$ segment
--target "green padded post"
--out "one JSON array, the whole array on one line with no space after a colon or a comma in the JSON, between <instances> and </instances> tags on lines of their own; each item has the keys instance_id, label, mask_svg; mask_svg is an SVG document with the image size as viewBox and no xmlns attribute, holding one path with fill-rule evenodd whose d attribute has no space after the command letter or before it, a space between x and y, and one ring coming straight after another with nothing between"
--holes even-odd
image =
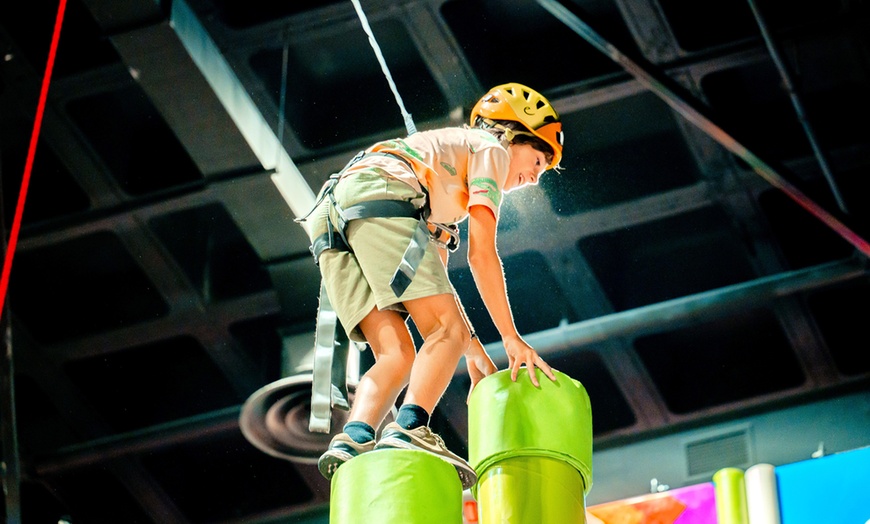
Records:
<instances>
[{"instance_id":1,"label":"green padded post","mask_svg":"<svg viewBox=\"0 0 870 524\"><path fill-rule=\"evenodd\" d=\"M504 459L490 466L479 480L476 496L478 502L480 523L560 523L583 524L585 515L585 502L583 490L583 479L578 471L566 462L543 456L519 456Z\"/></svg>"},{"instance_id":2,"label":"green padded post","mask_svg":"<svg viewBox=\"0 0 870 524\"><path fill-rule=\"evenodd\" d=\"M516 382L511 381L509 369L488 376L478 384L469 401L469 461L480 477L472 492L478 501L481 524L524 524L530 522L558 522L585 523L585 497L592 485L592 418L589 398L582 384L561 372L554 371L557 381L551 381L539 371L540 389L532 385L526 370L522 368Z\"/></svg>"},{"instance_id":3,"label":"green padded post","mask_svg":"<svg viewBox=\"0 0 870 524\"><path fill-rule=\"evenodd\" d=\"M462 522L462 486L454 467L440 458L422 451L389 449L368 452L345 463L337 471L331 482L330 511L330 524L457 524Z\"/></svg>"},{"instance_id":4,"label":"green padded post","mask_svg":"<svg viewBox=\"0 0 870 524\"><path fill-rule=\"evenodd\" d=\"M749 520L746 499L744 471L737 468L722 468L713 475L716 500L717 519L719 524L748 524Z\"/></svg>"}]
</instances>

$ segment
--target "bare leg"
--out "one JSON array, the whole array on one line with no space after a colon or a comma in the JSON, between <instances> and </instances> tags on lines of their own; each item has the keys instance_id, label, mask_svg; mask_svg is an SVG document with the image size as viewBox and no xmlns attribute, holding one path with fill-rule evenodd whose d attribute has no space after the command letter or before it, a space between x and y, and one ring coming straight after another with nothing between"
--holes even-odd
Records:
<instances>
[{"instance_id":1,"label":"bare leg","mask_svg":"<svg viewBox=\"0 0 870 524\"><path fill-rule=\"evenodd\" d=\"M424 340L412 367L408 387L400 413L400 420L409 404L419 406L431 415L454 375L458 362L470 344L470 333L453 294L442 294L404 302ZM432 453L454 466L464 489L470 488L478 480L475 472L464 459L446 448L442 439L433 433L427 425L416 426L420 417L409 410L414 426L388 426L374 449L416 449Z\"/></svg>"},{"instance_id":2,"label":"bare leg","mask_svg":"<svg viewBox=\"0 0 870 524\"><path fill-rule=\"evenodd\" d=\"M395 403L398 396L404 387L408 384L415 358L415 349L412 337L401 315L394 311L381 311L375 308L362 320L359 326L372 349L376 362L364 375L357 386L354 400L348 421L364 421L376 430Z\"/></svg>"},{"instance_id":3,"label":"bare leg","mask_svg":"<svg viewBox=\"0 0 870 524\"><path fill-rule=\"evenodd\" d=\"M470 334L453 294L442 294L408 301L404 304L424 340L411 371L410 380L404 403L418 405L431 414L451 381L461 357L465 352L470 342Z\"/></svg>"}]
</instances>

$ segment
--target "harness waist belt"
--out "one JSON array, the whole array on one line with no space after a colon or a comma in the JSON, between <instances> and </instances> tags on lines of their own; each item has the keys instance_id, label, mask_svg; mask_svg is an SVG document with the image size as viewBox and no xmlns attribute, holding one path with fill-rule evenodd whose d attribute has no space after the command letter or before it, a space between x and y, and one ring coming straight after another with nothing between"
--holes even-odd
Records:
<instances>
[{"instance_id":1,"label":"harness waist belt","mask_svg":"<svg viewBox=\"0 0 870 524\"><path fill-rule=\"evenodd\" d=\"M407 201L391 200L377 200L359 203L341 211L341 220L345 223L355 219L403 217L408 218L421 218L423 211ZM330 249L336 249L340 251L352 251L343 234L336 235L329 224L330 230L316 237L309 248L317 265L319 258L323 251Z\"/></svg>"}]
</instances>

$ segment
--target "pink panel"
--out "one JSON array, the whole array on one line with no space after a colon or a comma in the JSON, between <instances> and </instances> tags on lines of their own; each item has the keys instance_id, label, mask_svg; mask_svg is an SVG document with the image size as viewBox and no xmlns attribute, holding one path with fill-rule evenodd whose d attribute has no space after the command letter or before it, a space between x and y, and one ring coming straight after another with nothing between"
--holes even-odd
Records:
<instances>
[{"instance_id":1,"label":"pink panel","mask_svg":"<svg viewBox=\"0 0 870 524\"><path fill-rule=\"evenodd\" d=\"M587 508L590 524L716 524L715 491L712 483L705 483L654 494L646 495L598 505Z\"/></svg>"}]
</instances>

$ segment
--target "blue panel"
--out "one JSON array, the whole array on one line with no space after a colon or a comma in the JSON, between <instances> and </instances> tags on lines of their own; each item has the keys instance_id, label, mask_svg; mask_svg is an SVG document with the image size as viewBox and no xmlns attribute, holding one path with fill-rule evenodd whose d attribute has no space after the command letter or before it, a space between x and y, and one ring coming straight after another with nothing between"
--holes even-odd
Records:
<instances>
[{"instance_id":1,"label":"blue panel","mask_svg":"<svg viewBox=\"0 0 870 524\"><path fill-rule=\"evenodd\" d=\"M864 524L870 521L870 447L778 467L775 471L778 484L782 524Z\"/></svg>"}]
</instances>

